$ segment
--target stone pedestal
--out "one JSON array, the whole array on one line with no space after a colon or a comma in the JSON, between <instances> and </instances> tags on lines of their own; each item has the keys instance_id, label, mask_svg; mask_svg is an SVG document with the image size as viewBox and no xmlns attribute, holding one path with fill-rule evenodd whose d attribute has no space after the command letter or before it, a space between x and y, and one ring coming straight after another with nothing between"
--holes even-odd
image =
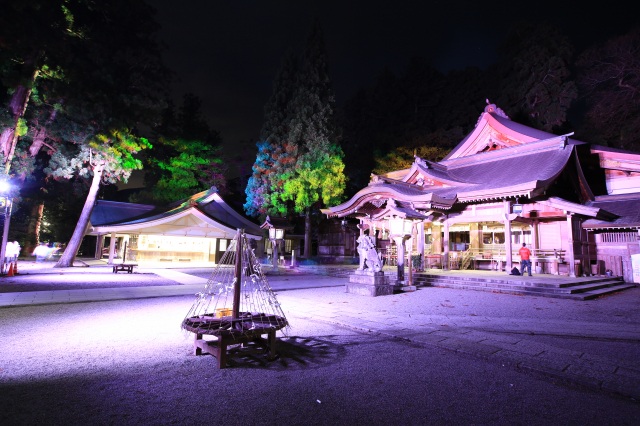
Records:
<instances>
[{"instance_id":1,"label":"stone pedestal","mask_svg":"<svg viewBox=\"0 0 640 426\"><path fill-rule=\"evenodd\" d=\"M346 285L346 292L356 294L368 296L380 296L393 294L394 286L388 283L383 271L375 272L368 270L357 270L349 276L349 281Z\"/></svg>"},{"instance_id":2,"label":"stone pedestal","mask_svg":"<svg viewBox=\"0 0 640 426\"><path fill-rule=\"evenodd\" d=\"M395 292L408 292L417 291L417 286L413 285L410 285L405 282L396 282L393 287Z\"/></svg>"}]
</instances>

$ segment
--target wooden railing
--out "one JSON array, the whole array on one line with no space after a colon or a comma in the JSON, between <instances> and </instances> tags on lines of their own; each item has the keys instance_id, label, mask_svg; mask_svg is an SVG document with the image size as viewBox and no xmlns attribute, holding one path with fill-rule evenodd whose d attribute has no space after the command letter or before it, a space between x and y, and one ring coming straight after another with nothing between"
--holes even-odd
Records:
<instances>
[{"instance_id":1,"label":"wooden railing","mask_svg":"<svg viewBox=\"0 0 640 426\"><path fill-rule=\"evenodd\" d=\"M481 249L469 249L465 251L450 251L448 265L449 269L503 269L506 262L506 252L503 245L493 245L489 247L486 246ZM553 267L542 268L548 270L552 273L557 273L559 264L563 264L566 251L561 249L531 249L532 254L531 258L533 267L540 266L540 264L552 264ZM424 269L435 268L442 268L442 255L438 254L425 254ZM384 265L393 266L397 265L397 261L395 247L387 250L382 249L379 252L384 260ZM520 263L520 257L518 253L520 246L517 249L512 251L512 261L515 263Z\"/></svg>"},{"instance_id":2,"label":"wooden railing","mask_svg":"<svg viewBox=\"0 0 640 426\"><path fill-rule=\"evenodd\" d=\"M451 269L503 269L506 262L506 252L503 247L499 248L495 247L488 248L486 247L481 249L469 249L463 252L449 252L449 265ZM552 270L552 273L557 273L558 265L564 263L565 250L559 249L536 249L531 251L531 259L534 266L538 266L543 263L549 263L553 264L553 268L546 268ZM516 263L520 263L520 255L516 249L512 253L512 262Z\"/></svg>"}]
</instances>

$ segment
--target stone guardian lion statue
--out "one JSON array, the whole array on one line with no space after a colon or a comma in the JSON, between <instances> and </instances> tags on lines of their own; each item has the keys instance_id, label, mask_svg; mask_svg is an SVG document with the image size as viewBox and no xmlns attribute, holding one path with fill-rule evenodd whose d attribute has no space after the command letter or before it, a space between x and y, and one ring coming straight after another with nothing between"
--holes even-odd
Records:
<instances>
[{"instance_id":1,"label":"stone guardian lion statue","mask_svg":"<svg viewBox=\"0 0 640 426\"><path fill-rule=\"evenodd\" d=\"M358 250L360 258L360 263L358 269L362 271L369 270L374 272L378 272L382 270L382 262L379 255L375 249L375 246L373 238L363 233L358 239L359 247L358 245Z\"/></svg>"}]
</instances>

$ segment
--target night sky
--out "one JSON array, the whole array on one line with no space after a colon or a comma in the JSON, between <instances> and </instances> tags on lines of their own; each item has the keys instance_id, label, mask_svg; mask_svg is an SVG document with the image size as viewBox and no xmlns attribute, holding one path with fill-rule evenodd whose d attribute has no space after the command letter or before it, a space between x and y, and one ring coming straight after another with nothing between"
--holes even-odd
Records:
<instances>
[{"instance_id":1,"label":"night sky","mask_svg":"<svg viewBox=\"0 0 640 426\"><path fill-rule=\"evenodd\" d=\"M349 99L359 88L369 86L385 67L400 74L412 56L423 56L442 71L474 66L485 67L496 59L496 49L513 23L521 21L536 23L548 21L561 27L578 49L613 35L623 34L634 25L634 13L620 2L613 1L592 5L581 2L571 2L579 8L561 5L556 1L523 2L519 1L446 1L276 0L147 0L158 12L156 19L164 27L159 35L168 46L164 61L178 75L173 90L178 103L184 93L193 92L203 100L205 114L212 127L220 132L226 145L239 143L255 146L262 123L264 106L271 93L273 79L287 50L301 51L314 19L319 18L323 29L330 70L338 105Z\"/></svg>"}]
</instances>

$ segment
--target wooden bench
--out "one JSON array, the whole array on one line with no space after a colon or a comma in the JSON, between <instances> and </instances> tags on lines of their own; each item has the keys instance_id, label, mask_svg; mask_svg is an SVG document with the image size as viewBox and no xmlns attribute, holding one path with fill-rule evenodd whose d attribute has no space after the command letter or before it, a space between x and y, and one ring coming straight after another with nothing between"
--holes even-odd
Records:
<instances>
[{"instance_id":1,"label":"wooden bench","mask_svg":"<svg viewBox=\"0 0 640 426\"><path fill-rule=\"evenodd\" d=\"M429 269L432 268L441 268L442 266L442 259L441 255L435 254L425 255L425 263L426 263L425 267Z\"/></svg>"},{"instance_id":2,"label":"wooden bench","mask_svg":"<svg viewBox=\"0 0 640 426\"><path fill-rule=\"evenodd\" d=\"M474 269L478 270L484 268L480 268L480 264L483 263L487 263L489 264L488 269L491 270L497 269L497 261L493 256L491 253L483 253L480 255L478 255L474 257Z\"/></svg>"},{"instance_id":3,"label":"wooden bench","mask_svg":"<svg viewBox=\"0 0 640 426\"><path fill-rule=\"evenodd\" d=\"M113 267L113 273L116 273L120 271L125 271L130 274L133 272L133 268L138 265L134 263L124 263L120 264L114 264Z\"/></svg>"}]
</instances>

